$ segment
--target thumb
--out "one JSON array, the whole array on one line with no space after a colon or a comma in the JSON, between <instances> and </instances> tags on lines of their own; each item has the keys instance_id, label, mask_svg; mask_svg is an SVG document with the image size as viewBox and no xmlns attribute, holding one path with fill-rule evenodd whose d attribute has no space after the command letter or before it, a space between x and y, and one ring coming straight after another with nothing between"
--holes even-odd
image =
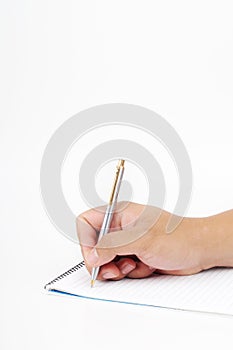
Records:
<instances>
[{"instance_id":1,"label":"thumb","mask_svg":"<svg viewBox=\"0 0 233 350\"><path fill-rule=\"evenodd\" d=\"M111 232L103 236L97 244L90 252L87 257L87 261L90 265L95 266L100 266L107 263L111 261L118 255L137 255L140 246L138 240L142 235L134 229L130 230L124 230Z\"/></svg>"}]
</instances>

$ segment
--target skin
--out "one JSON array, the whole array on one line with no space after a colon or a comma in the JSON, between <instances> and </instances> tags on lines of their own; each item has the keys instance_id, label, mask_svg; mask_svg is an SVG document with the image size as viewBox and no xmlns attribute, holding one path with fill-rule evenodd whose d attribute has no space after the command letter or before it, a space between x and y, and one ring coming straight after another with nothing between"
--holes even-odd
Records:
<instances>
[{"instance_id":1,"label":"skin","mask_svg":"<svg viewBox=\"0 0 233 350\"><path fill-rule=\"evenodd\" d=\"M152 206L147 206L130 202L119 202L116 208L111 225L110 232L97 243L98 236L103 220L106 207L100 207L88 210L77 217L77 231L85 263L90 274L93 266L101 266L99 272L98 279L103 280L109 279L114 280L119 280L126 277L131 278L144 278L156 273L178 275L185 275L194 274L207 269L218 266L233 267L233 210L228 211L208 217L200 218L180 218L175 216L180 222L171 233L167 233L167 225L172 214Z\"/></svg>"}]
</instances>

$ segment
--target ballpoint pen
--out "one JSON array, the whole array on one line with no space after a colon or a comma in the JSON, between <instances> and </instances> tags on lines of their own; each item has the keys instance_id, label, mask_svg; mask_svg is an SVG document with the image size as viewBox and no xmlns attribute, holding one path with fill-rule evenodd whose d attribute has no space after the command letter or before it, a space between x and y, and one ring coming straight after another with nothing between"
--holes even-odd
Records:
<instances>
[{"instance_id":1,"label":"ballpoint pen","mask_svg":"<svg viewBox=\"0 0 233 350\"><path fill-rule=\"evenodd\" d=\"M111 223L117 199L121 184L124 171L124 166L125 160L120 159L118 163L115 177L110 197L106 210L104 218L101 229L99 234L98 241L107 233L108 233ZM96 279L98 275L99 269L101 267L93 267L91 275L91 287L93 287Z\"/></svg>"}]
</instances>

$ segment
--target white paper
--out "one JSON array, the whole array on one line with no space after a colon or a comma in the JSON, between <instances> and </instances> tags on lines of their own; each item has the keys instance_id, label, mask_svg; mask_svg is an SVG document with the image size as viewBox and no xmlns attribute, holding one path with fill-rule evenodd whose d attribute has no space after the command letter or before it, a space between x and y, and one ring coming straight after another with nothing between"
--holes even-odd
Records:
<instances>
[{"instance_id":1,"label":"white paper","mask_svg":"<svg viewBox=\"0 0 233 350\"><path fill-rule=\"evenodd\" d=\"M90 288L90 276L84 266L56 282L47 285L47 290L60 291L82 297L98 299L109 301L114 301L170 308L233 315L233 269L229 268L217 268L208 270L194 275L186 276L158 275L156 274L148 278L142 279L130 279L126 278L120 281L96 281L94 288Z\"/></svg>"}]
</instances>

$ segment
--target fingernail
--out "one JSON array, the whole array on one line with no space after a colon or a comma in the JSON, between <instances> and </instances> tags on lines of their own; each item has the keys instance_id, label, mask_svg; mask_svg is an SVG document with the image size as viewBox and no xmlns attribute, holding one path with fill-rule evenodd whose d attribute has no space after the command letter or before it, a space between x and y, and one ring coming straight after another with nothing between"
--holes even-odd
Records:
<instances>
[{"instance_id":1,"label":"fingernail","mask_svg":"<svg viewBox=\"0 0 233 350\"><path fill-rule=\"evenodd\" d=\"M131 272L134 268L135 267L129 264L126 264L128 265L124 265L121 269L121 272L124 274L129 274L127 273Z\"/></svg>"},{"instance_id":2,"label":"fingernail","mask_svg":"<svg viewBox=\"0 0 233 350\"><path fill-rule=\"evenodd\" d=\"M95 265L98 261L99 257L96 249L94 247L90 252L87 257L87 260L90 265Z\"/></svg>"},{"instance_id":3,"label":"fingernail","mask_svg":"<svg viewBox=\"0 0 233 350\"><path fill-rule=\"evenodd\" d=\"M105 272L107 273L104 273L102 277L106 279L113 278L117 277L117 275L113 273L109 272Z\"/></svg>"}]
</instances>

